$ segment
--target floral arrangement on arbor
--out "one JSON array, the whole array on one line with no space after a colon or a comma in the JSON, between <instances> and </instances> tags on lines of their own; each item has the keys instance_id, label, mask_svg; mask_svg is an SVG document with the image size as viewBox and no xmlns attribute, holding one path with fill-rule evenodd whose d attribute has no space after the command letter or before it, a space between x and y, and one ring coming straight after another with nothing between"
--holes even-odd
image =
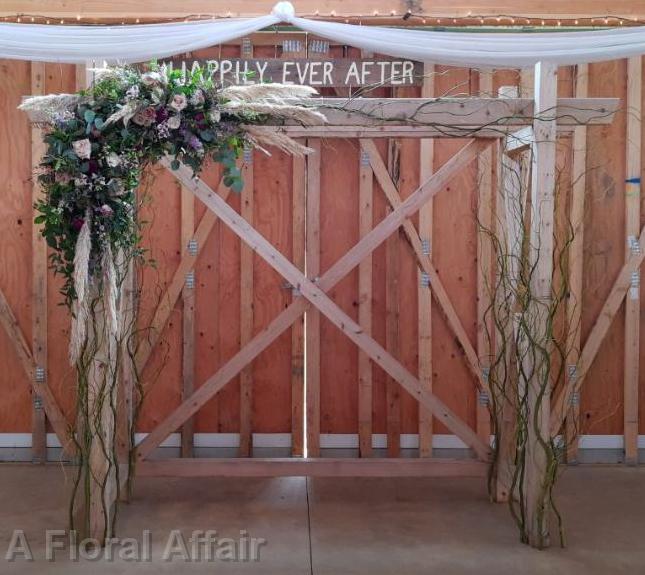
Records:
<instances>
[{"instance_id":1,"label":"floral arrangement on arbor","mask_svg":"<svg viewBox=\"0 0 645 575\"><path fill-rule=\"evenodd\" d=\"M188 73L152 63L144 70L128 67L116 67L94 70L95 81L90 89L78 93L28 98L20 107L44 127L45 153L38 178L44 193L37 205L37 222L48 244L52 268L64 278L62 293L73 314L69 357L77 372L77 427L74 436L80 461L77 483L85 486L85 501L91 499L91 482L100 487L104 506L109 507L108 478L119 471L115 449L116 388L124 353L122 343L135 328L124 324L120 290L129 262L140 255L140 224L137 219L137 190L146 166L168 156L174 170L184 163L192 168L196 176L209 159L221 165L224 184L239 192L243 183L237 161L245 147L274 147L295 155L311 151L277 130L264 130L258 127L270 121L294 120L302 124L324 123L324 116L304 101L316 91L306 86L263 84L224 87L215 83L208 68L195 67ZM105 537L114 531L106 517Z\"/></svg>"},{"instance_id":2,"label":"floral arrangement on arbor","mask_svg":"<svg viewBox=\"0 0 645 575\"><path fill-rule=\"evenodd\" d=\"M40 214L35 222L43 225L43 234L52 250L51 264L64 278L63 294L75 317L84 317L84 297L90 280L110 275L111 262L119 253L130 255L136 252L140 234L135 215L136 192L145 166L169 154L176 169L182 161L198 174L208 157L223 166L223 182L235 191L241 191L242 181L236 162L245 146L276 146L290 153L301 154L309 151L281 133L256 130L257 126L271 119L294 119L306 124L323 122L324 118L318 111L294 101L316 93L310 87L272 84L222 87L215 85L208 68L194 67L190 74L152 63L147 71L123 67L95 70L97 80L90 89L75 95L35 97L25 101L20 109L41 115L38 119L48 127L45 139L47 147L39 180L44 190L44 198L35 206ZM82 332L73 334L70 355L73 364L78 358L83 343L82 321L76 321L74 326Z\"/></svg>"}]
</instances>

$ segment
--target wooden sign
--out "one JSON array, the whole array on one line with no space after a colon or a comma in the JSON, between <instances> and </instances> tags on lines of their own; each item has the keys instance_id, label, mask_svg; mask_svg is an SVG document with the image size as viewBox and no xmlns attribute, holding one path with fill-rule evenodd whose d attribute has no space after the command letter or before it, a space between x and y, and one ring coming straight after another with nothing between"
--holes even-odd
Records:
<instances>
[{"instance_id":1,"label":"wooden sign","mask_svg":"<svg viewBox=\"0 0 645 575\"><path fill-rule=\"evenodd\" d=\"M221 59L209 60L167 61L174 68L180 67L188 73L196 63L209 70L214 80L221 84L247 84L272 82L276 83L309 85L316 87L354 87L379 85L386 86L413 86L422 84L423 76L423 63L405 60L369 59L290 59Z\"/></svg>"}]
</instances>

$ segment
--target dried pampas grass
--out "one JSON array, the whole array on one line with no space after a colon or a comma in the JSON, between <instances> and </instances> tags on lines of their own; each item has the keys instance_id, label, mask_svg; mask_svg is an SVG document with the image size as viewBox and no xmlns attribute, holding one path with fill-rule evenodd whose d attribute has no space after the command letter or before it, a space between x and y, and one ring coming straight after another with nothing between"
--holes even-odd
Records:
<instances>
[{"instance_id":1,"label":"dried pampas grass","mask_svg":"<svg viewBox=\"0 0 645 575\"><path fill-rule=\"evenodd\" d=\"M234 85L224 88L219 94L225 98L232 101L243 102L272 102L285 103L285 100L308 98L319 93L315 89L309 86L299 85L289 85L274 83L267 83L265 84Z\"/></svg>"},{"instance_id":2,"label":"dried pampas grass","mask_svg":"<svg viewBox=\"0 0 645 575\"><path fill-rule=\"evenodd\" d=\"M91 247L90 215L88 211L78 237L75 248L74 265L74 286L76 294L76 298L73 303L70 343L69 349L70 363L74 366L80 357L87 337L87 324L89 316L89 307L88 303L89 291L89 263Z\"/></svg>"},{"instance_id":3,"label":"dried pampas grass","mask_svg":"<svg viewBox=\"0 0 645 575\"><path fill-rule=\"evenodd\" d=\"M301 157L314 152L313 149L300 144L293 139L277 129L265 128L259 126L247 125L243 127L251 144L258 149L270 156L270 152L263 146L271 146L279 149L293 156Z\"/></svg>"},{"instance_id":4,"label":"dried pampas grass","mask_svg":"<svg viewBox=\"0 0 645 575\"><path fill-rule=\"evenodd\" d=\"M33 121L37 121L53 123L57 117L66 112L70 112L85 98L76 94L56 94L58 95L36 96L25 99L18 108L28 114Z\"/></svg>"},{"instance_id":5,"label":"dried pampas grass","mask_svg":"<svg viewBox=\"0 0 645 575\"><path fill-rule=\"evenodd\" d=\"M274 118L279 118L285 120L291 120L306 125L317 125L324 124L326 120L323 114L312 108L291 104L283 104L263 102L235 102L231 101L223 105L221 109L229 113L268 115Z\"/></svg>"}]
</instances>

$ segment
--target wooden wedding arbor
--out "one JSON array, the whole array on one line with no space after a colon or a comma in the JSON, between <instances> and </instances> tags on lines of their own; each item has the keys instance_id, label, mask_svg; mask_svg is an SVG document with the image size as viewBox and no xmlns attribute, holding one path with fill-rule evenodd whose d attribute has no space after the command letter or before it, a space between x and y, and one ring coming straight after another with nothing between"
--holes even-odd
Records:
<instances>
[{"instance_id":1,"label":"wooden wedding arbor","mask_svg":"<svg viewBox=\"0 0 645 575\"><path fill-rule=\"evenodd\" d=\"M479 180L479 219L493 226L493 204L501 186L494 181L495 165L506 154L513 157L530 149L532 161L531 177L532 235L542 243L533 290L537 299L550 299L554 264L552 254L556 176L556 138L559 131L579 136L586 125L610 123L620 104L617 99L557 98L557 66L541 62L534 67L534 99L510 98L421 99L325 98L316 102L328 119L321 127L268 126L263 129L283 131L319 150L319 138L359 138L361 151L361 239L326 271L320 274L318 220L320 189L313 177L303 198L306 227L306 251L289 260L245 219L244 197L241 214L227 204L228 189L221 185L215 191L183 165L173 172L168 159L161 162L186 189L194 194L209 209L194 233L184 237L182 260L152 321L152 336L140 344L135 361L138 369L143 369L199 255L193 246L201 244L217 218L248 246L242 253L243 260L256 254L276 270L292 288L295 298L268 326L254 334L252 324L242 328L242 347L197 389L185 389L185 398L136 446L137 476L486 476L490 455L490 419L485 401L478 406L477 429L472 428L431 391L421 370L418 378L371 336L369 316L359 310L359 321L352 320L330 297L330 290L352 270L359 267L359 292L371 281L370 254L401 228L418 263L424 302L433 297L463 351L466 365L475 378L481 397L491 396L486 374L490 355L484 335L484 311L488 305L486 283L494 271L490 244L482 240L479 248L478 309L478 337L475 345L470 341L437 272L423 238L411 218L420 212L420 227L428 216L428 205L463 168L477 161ZM192 458L150 459L151 454L172 433L182 427L182 452L190 455L191 417L234 378L244 372L255 358L305 314L307 321L300 332L293 332L307 353L308 458ZM375 458L371 456L371 428L363 425L371 408L371 394L360 394L359 435L362 459L319 458L319 384L319 318L325 317L359 348L362 365L377 364L419 403L424 420L438 419L474 452L476 459ZM404 200L377 149L374 138L421 138L421 153L431 155L433 138L466 138L469 142L433 174L432 164L422 165L420 186ZM642 263L645 239L641 233L639 254L628 258L594 330L599 329L579 371L587 370L614 315L628 290L631 274ZM546 437L560 432L572 395L579 390L583 377L569 378L564 390L552 405L548 395L539 404L540 427ZM33 386L61 442L69 454L74 452L67 436L67 424L44 380L33 377ZM529 460L525 488L536 502L546 462L537 449ZM384 192L391 212L373 228L370 213L374 177ZM35 373L34 358L3 303L3 324L15 336L24 366ZM121 402L126 423L133 380L124 375ZM122 482L127 476L127 433L121 431L117 439L122 443ZM497 494L499 501L508 498L508 479L500 476ZM321 169L315 152L309 159L309 170ZM95 535L104 529L96 508ZM528 517L529 533L537 527L535 517ZM305 160L297 160L298 170L305 171ZM535 449L537 438L529 438L529 449Z\"/></svg>"}]
</instances>

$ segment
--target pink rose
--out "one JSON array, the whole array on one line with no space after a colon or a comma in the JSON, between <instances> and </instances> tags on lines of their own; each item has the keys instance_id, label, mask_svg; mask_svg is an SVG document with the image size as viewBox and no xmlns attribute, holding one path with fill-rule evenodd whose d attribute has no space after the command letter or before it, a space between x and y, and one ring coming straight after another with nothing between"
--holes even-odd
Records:
<instances>
[{"instance_id":1,"label":"pink rose","mask_svg":"<svg viewBox=\"0 0 645 575\"><path fill-rule=\"evenodd\" d=\"M178 112L179 112L186 108L187 104L187 97L183 94L174 94L168 106Z\"/></svg>"},{"instance_id":2,"label":"pink rose","mask_svg":"<svg viewBox=\"0 0 645 575\"><path fill-rule=\"evenodd\" d=\"M54 178L55 178L55 182L61 184L68 184L71 180L72 178L70 174L63 172L56 172Z\"/></svg>"},{"instance_id":3,"label":"pink rose","mask_svg":"<svg viewBox=\"0 0 645 575\"><path fill-rule=\"evenodd\" d=\"M153 124L156 120L156 112L154 107L150 106L136 112L133 118L133 122L141 126L147 127Z\"/></svg>"}]
</instances>

